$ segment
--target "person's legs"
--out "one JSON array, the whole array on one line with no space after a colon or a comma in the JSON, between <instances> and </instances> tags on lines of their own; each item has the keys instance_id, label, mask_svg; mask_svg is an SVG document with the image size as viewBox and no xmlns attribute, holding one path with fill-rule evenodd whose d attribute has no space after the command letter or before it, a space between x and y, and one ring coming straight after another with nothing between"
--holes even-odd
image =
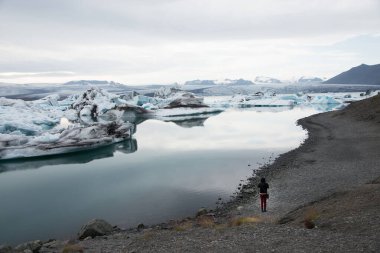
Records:
<instances>
[{"instance_id":1,"label":"person's legs","mask_svg":"<svg viewBox=\"0 0 380 253\"><path fill-rule=\"evenodd\" d=\"M267 202L266 204L267 199L265 194L263 197L263 202L264 212L266 212L266 206Z\"/></svg>"},{"instance_id":2,"label":"person's legs","mask_svg":"<svg viewBox=\"0 0 380 253\"><path fill-rule=\"evenodd\" d=\"M264 212L265 198L266 200L265 196L260 194L261 206L261 211Z\"/></svg>"}]
</instances>

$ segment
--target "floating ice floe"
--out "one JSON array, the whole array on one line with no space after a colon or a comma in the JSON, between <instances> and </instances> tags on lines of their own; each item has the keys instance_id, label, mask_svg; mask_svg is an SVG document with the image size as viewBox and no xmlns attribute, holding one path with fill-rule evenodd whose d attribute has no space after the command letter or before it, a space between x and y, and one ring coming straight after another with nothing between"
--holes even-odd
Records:
<instances>
[{"instance_id":1,"label":"floating ice floe","mask_svg":"<svg viewBox=\"0 0 380 253\"><path fill-rule=\"evenodd\" d=\"M203 103L203 97L196 97L193 93L181 90L177 88L173 87L163 87L154 92L153 97L138 95L132 98L136 105L143 107L143 108L155 110L158 109L169 109L183 107L194 108L205 107L209 107Z\"/></svg>"},{"instance_id":2,"label":"floating ice floe","mask_svg":"<svg viewBox=\"0 0 380 253\"><path fill-rule=\"evenodd\" d=\"M245 95L239 94L229 97L225 97L217 98L213 100L207 99L207 103L208 103L213 107L290 107L295 105L295 102L291 99L282 99L274 93L257 92L257 93L250 95Z\"/></svg>"},{"instance_id":3,"label":"floating ice floe","mask_svg":"<svg viewBox=\"0 0 380 253\"><path fill-rule=\"evenodd\" d=\"M337 100L332 97L327 95L322 95L312 96L308 95L310 96L306 96L306 101L303 103L318 104L339 104L343 102Z\"/></svg>"},{"instance_id":4,"label":"floating ice floe","mask_svg":"<svg viewBox=\"0 0 380 253\"><path fill-rule=\"evenodd\" d=\"M204 102L204 98L195 96L193 93L181 90L177 88L173 87L164 87L157 90L152 97L140 95L135 96L132 100L134 101L135 105L140 106L145 109L150 110L148 114L150 118L151 117L161 119L167 117L194 116L193 117L199 116L204 114L217 113L224 110L220 108L211 108L206 104Z\"/></svg>"},{"instance_id":5,"label":"floating ice floe","mask_svg":"<svg viewBox=\"0 0 380 253\"><path fill-rule=\"evenodd\" d=\"M299 93L301 94L276 94L273 92L256 92L255 94L247 95L238 94L230 97L213 98L213 100L207 99L207 103L214 107L222 106L223 107L291 107L301 105L321 105L339 105L345 102L344 101L336 98L332 95L320 94L314 94L310 95Z\"/></svg>"}]
</instances>

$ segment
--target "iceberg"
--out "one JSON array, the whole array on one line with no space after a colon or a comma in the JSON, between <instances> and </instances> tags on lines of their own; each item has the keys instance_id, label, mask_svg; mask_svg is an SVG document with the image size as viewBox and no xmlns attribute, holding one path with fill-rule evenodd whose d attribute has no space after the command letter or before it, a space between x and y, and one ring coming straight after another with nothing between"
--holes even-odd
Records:
<instances>
[{"instance_id":1,"label":"iceberg","mask_svg":"<svg viewBox=\"0 0 380 253\"><path fill-rule=\"evenodd\" d=\"M192 108L209 107L203 103L203 97L196 97L193 93L189 92L173 87L163 87L154 92L154 97L158 102L157 106L160 108L167 109L177 108L184 107Z\"/></svg>"},{"instance_id":2,"label":"iceberg","mask_svg":"<svg viewBox=\"0 0 380 253\"><path fill-rule=\"evenodd\" d=\"M206 114L212 114L220 112L224 110L220 108L212 108L204 102L204 98L196 96L192 93L187 91L182 90L176 87L162 87L155 91L152 97L148 96L140 95L139 94L127 101L133 103L141 108L146 110L147 112L145 116L150 118L154 118L162 120L166 120L167 117L177 117L175 118L183 117L188 118L189 116L192 118L202 118Z\"/></svg>"},{"instance_id":3,"label":"iceberg","mask_svg":"<svg viewBox=\"0 0 380 253\"><path fill-rule=\"evenodd\" d=\"M316 96L307 96L307 101L311 104L340 104L341 102L337 100L330 96L326 95L318 95Z\"/></svg>"},{"instance_id":4,"label":"iceberg","mask_svg":"<svg viewBox=\"0 0 380 253\"><path fill-rule=\"evenodd\" d=\"M291 99L283 99L279 96L272 92L256 92L256 93L249 95L237 94L230 97L222 97L221 99L217 99L213 101L207 100L213 107L223 106L221 107L291 107L295 105L295 102Z\"/></svg>"},{"instance_id":5,"label":"iceberg","mask_svg":"<svg viewBox=\"0 0 380 253\"><path fill-rule=\"evenodd\" d=\"M126 121L122 120L124 114L143 114L147 112L146 110L137 106L130 104L119 96L107 92L98 88L91 88L79 94L73 95L61 101L59 95L50 95L42 99L31 101L25 101L18 99L12 99L0 98L0 159L7 159L21 157L28 157L63 153L102 146L121 141L131 137L135 130L133 124Z\"/></svg>"},{"instance_id":6,"label":"iceberg","mask_svg":"<svg viewBox=\"0 0 380 253\"><path fill-rule=\"evenodd\" d=\"M29 157L50 155L73 152L85 149L91 149L121 141L131 137L134 127L131 123L121 122L112 122L104 124L98 123L88 126L81 126L75 125L66 129L59 133L45 133L41 135L34 136L27 138L26 137L13 134L0 134L0 159L8 159L24 157Z\"/></svg>"},{"instance_id":7,"label":"iceberg","mask_svg":"<svg viewBox=\"0 0 380 253\"><path fill-rule=\"evenodd\" d=\"M138 95L129 100L137 106L141 106L143 108L152 110L161 109L169 109L183 107L194 108L205 107L209 107L203 103L203 97L196 97L193 93L186 91L180 89L175 87L162 87L154 92L153 96L151 98L150 96Z\"/></svg>"},{"instance_id":8,"label":"iceberg","mask_svg":"<svg viewBox=\"0 0 380 253\"><path fill-rule=\"evenodd\" d=\"M76 111L79 117L89 117L96 118L99 116L107 116L107 114L115 115L116 113L119 117L122 114L117 111L122 112L130 110L133 111L138 111L138 113L144 113L145 111L132 103L128 103L127 100L122 99L121 96L109 93L104 90L97 88L92 88L87 90L81 94L72 96L66 100L72 102L70 108Z\"/></svg>"},{"instance_id":9,"label":"iceberg","mask_svg":"<svg viewBox=\"0 0 380 253\"><path fill-rule=\"evenodd\" d=\"M18 99L8 99L1 97L0 100L0 133L16 133L28 136L38 134L51 128L58 124L62 115L63 115L62 111L57 110L52 107L54 106L45 106L40 104L40 101L32 102L34 101L25 101Z\"/></svg>"}]
</instances>

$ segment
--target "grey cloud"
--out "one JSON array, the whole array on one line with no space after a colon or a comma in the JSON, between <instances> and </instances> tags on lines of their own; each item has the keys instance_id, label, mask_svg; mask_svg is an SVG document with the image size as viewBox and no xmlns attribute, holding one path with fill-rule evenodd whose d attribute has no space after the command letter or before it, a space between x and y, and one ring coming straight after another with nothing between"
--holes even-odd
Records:
<instances>
[{"instance_id":1,"label":"grey cloud","mask_svg":"<svg viewBox=\"0 0 380 253\"><path fill-rule=\"evenodd\" d=\"M252 1L244 0L228 1L224 0L214 1L185 0L147 1L69 1L49 1L37 0L31 1L4 1L3 11L1 20L3 24L2 28L15 38L25 38L19 30L24 30L31 41L52 41L56 43L86 43L96 40L100 42L127 43L140 43L144 40L154 39L203 40L250 39L277 38L311 36L338 33L354 34L378 31L380 26L380 18L378 14L380 7L380 2L373 0L365 0L359 7L356 1L313 1L320 4L311 4L301 0L269 1ZM332 8L334 2L339 2L343 6Z\"/></svg>"},{"instance_id":2,"label":"grey cloud","mask_svg":"<svg viewBox=\"0 0 380 253\"><path fill-rule=\"evenodd\" d=\"M345 57L351 57L344 67L358 60L373 59L373 53L365 53L363 57L352 56L352 51L359 55L364 41L356 41L350 48L339 45L334 48L312 48L313 43L323 37L323 43L332 44L338 41L364 34L368 35L380 33L380 0L361 0L359 5L357 0L316 0L312 1L296 0L122 0L105 1L99 0L0 0L0 72L58 73L64 71L87 75L105 74L110 75L141 75L140 81L148 74L165 79L171 79L195 76L202 71L204 77L210 74L209 78L226 73L250 76L254 65L263 74L278 76L274 71L298 71L300 67L317 65L309 63L312 59L317 60L322 67L327 60L333 64L339 60L340 67ZM341 50L340 58L328 53L332 50ZM278 69L280 64L287 64L287 68ZM371 49L380 49L375 44ZM269 49L264 47L270 45Z\"/></svg>"},{"instance_id":3,"label":"grey cloud","mask_svg":"<svg viewBox=\"0 0 380 253\"><path fill-rule=\"evenodd\" d=\"M13 78L32 77L52 77L67 76L71 76L76 74L74 72L62 71L58 71L56 72L0 72L0 78L7 78L11 79Z\"/></svg>"}]
</instances>

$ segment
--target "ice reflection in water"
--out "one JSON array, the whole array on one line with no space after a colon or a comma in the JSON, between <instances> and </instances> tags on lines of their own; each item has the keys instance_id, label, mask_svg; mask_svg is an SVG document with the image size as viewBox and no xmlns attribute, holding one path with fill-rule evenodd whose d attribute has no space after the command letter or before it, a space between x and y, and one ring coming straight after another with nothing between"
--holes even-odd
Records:
<instances>
[{"instance_id":1,"label":"ice reflection in water","mask_svg":"<svg viewBox=\"0 0 380 253\"><path fill-rule=\"evenodd\" d=\"M305 137L305 132L294 124L296 120L316 112L311 109L295 109L276 112L258 112L256 108L242 110L232 109L204 120L166 122L155 120L147 120L139 123L133 140L90 151L46 158L40 158L0 163L1 170L6 172L0 173L0 243L14 243L34 239L67 238L76 234L82 224L93 218L102 218L123 227L135 226L139 223L151 224L192 215L201 206L213 208L218 196L227 201L241 180L252 174L251 170L257 167L257 162L262 162L273 153L275 155L296 147Z\"/></svg>"},{"instance_id":2,"label":"ice reflection in water","mask_svg":"<svg viewBox=\"0 0 380 253\"><path fill-rule=\"evenodd\" d=\"M14 159L3 162L0 162L0 173L13 170L34 169L49 165L72 164L79 164L88 163L94 160L105 158L113 157L115 152L118 151L127 154L135 152L137 149L137 143L136 139L128 139L124 141L99 148L92 149L91 152L87 150L73 153L66 153L59 155L52 155L44 157L34 157L30 158Z\"/></svg>"}]
</instances>

